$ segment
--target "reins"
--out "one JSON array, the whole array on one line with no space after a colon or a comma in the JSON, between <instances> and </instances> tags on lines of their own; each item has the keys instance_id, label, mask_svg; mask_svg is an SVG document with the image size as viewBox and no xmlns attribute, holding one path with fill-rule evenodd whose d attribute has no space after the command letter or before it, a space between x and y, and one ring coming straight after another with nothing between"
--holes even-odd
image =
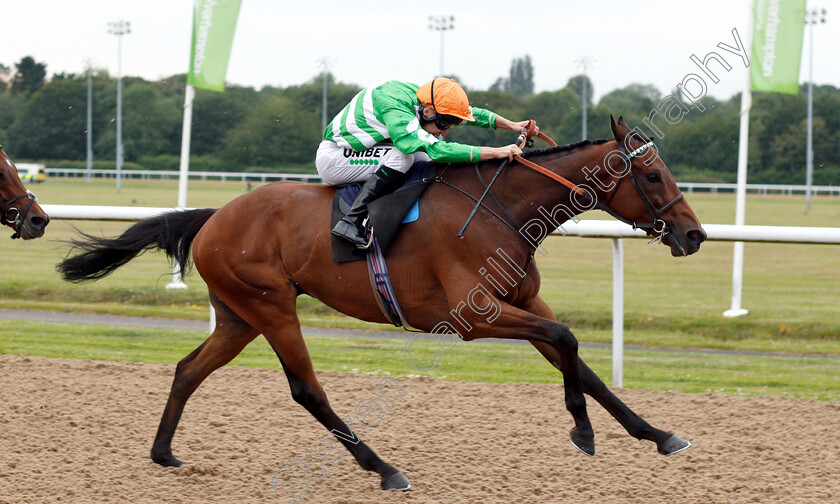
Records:
<instances>
[{"instance_id":1,"label":"reins","mask_svg":"<svg viewBox=\"0 0 840 504\"><path fill-rule=\"evenodd\" d=\"M503 210L506 214L508 212L499 203L490 191L492 187L508 163L509 159L504 159L500 165L490 182L486 184L477 172L482 183L485 187L485 191L477 201L477 203L459 232L456 236L461 238L482 204L485 197L489 194ZM536 136L553 146L557 146L556 142L542 132L536 133L536 121L530 120L527 129L521 132L517 139L516 144L522 149L533 144L532 137ZM573 188L566 184L570 184L576 188L571 182L536 164L526 160L519 155L515 155L513 159L526 166L557 180L571 188ZM578 187L577 191L582 191Z\"/></svg>"},{"instance_id":2,"label":"reins","mask_svg":"<svg viewBox=\"0 0 840 504\"><path fill-rule=\"evenodd\" d=\"M515 221L508 216L508 221L492 209L483 203L482 201L463 189L446 181L443 177L446 172L451 165L447 165L441 172L441 173L433 178L425 180L431 182L440 183L459 192L468 198L476 202L476 207L482 207L497 219L509 228L516 234L520 233L519 229L516 225ZM499 207L507 214L507 211L490 192L491 197L493 197ZM480 177L480 173L477 174L485 188L489 187ZM464 228L466 228L467 223Z\"/></svg>"},{"instance_id":3,"label":"reins","mask_svg":"<svg viewBox=\"0 0 840 504\"><path fill-rule=\"evenodd\" d=\"M634 229L650 230L658 234L651 242L660 241L664 235L668 234L667 224L660 218L664 213L685 197L682 191L669 202L658 209L651 202L643 190L632 172L632 168L628 167L627 174L648 211L652 222L640 224L625 218L618 214L608 206L617 192L618 188L624 177L619 177L615 187L611 190L606 205L574 183L562 176L538 164L528 160L516 154L513 159L524 166L552 179L579 195L584 196L597 208L604 211L616 219L629 225ZM500 165L490 182L486 185L477 170L480 182L486 187L484 193L476 200L476 204L457 236L461 238L480 207L484 206L483 201L488 194L499 204L497 199L491 194L491 188L507 165L509 160L505 159ZM553 146L557 146L556 142L542 132L536 132L536 124L535 120L530 120L527 129L522 132L517 139L516 144L522 149L533 144L533 137L536 136ZM620 145L621 152L625 155L628 161L654 146L653 141L649 141L642 146L629 153L626 152L624 146ZM500 205L503 210L507 214L506 210Z\"/></svg>"},{"instance_id":4,"label":"reins","mask_svg":"<svg viewBox=\"0 0 840 504\"><path fill-rule=\"evenodd\" d=\"M514 160L525 166L546 176L560 183L580 195L585 193L581 188L567 179L537 164L526 159L519 155L515 155ZM527 131L521 133L517 139L517 143L521 149L533 145L533 140L536 124L535 120L530 120ZM555 141L540 131L536 136L553 146L559 145Z\"/></svg>"}]
</instances>

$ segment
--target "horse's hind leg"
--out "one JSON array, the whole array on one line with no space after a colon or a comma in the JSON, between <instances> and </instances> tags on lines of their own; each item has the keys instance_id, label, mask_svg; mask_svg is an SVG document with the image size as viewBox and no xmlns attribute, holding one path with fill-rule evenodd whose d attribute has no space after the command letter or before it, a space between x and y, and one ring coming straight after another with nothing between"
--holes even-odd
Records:
<instances>
[{"instance_id":1,"label":"horse's hind leg","mask_svg":"<svg viewBox=\"0 0 840 504\"><path fill-rule=\"evenodd\" d=\"M339 418L329 404L325 393L316 378L309 359L304 362L298 360L293 364L287 359L302 349L305 353L305 346L276 352L286 373L294 400L300 404L334 435L351 453L362 468L380 474L382 489L408 490L410 486L408 479L394 467L381 460L377 454L358 438L357 434L343 421Z\"/></svg>"},{"instance_id":2,"label":"horse's hind leg","mask_svg":"<svg viewBox=\"0 0 840 504\"><path fill-rule=\"evenodd\" d=\"M578 358L578 365L583 391L598 402L624 427L631 436L641 440L649 440L656 443L660 454L669 455L683 450L691 446L688 442L675 435L655 428L639 416L614 395L599 377L584 363L582 359ZM544 357L556 367L560 359L560 354L554 347L537 341L530 341ZM537 298L538 310L543 317L555 318L550 309L541 299Z\"/></svg>"},{"instance_id":3,"label":"horse's hind leg","mask_svg":"<svg viewBox=\"0 0 840 504\"><path fill-rule=\"evenodd\" d=\"M155 439L151 453L152 460L161 465L178 467L182 463L172 455L171 442L185 405L191 395L212 372L228 363L242 351L258 334L256 330L236 315L211 292L210 298L216 313L216 326L210 337L178 364L169 397Z\"/></svg>"},{"instance_id":4,"label":"horse's hind leg","mask_svg":"<svg viewBox=\"0 0 840 504\"><path fill-rule=\"evenodd\" d=\"M253 324L266 338L279 358L288 379L293 399L309 412L346 447L363 469L378 473L381 478L381 488L386 489L408 490L410 486L408 479L394 467L386 463L371 449L359 439L357 435L332 409L325 393L316 377L308 351L304 341L296 311L295 299L297 295L295 288L291 284L260 291L249 300L248 289L240 290L235 302L235 310Z\"/></svg>"}]
</instances>

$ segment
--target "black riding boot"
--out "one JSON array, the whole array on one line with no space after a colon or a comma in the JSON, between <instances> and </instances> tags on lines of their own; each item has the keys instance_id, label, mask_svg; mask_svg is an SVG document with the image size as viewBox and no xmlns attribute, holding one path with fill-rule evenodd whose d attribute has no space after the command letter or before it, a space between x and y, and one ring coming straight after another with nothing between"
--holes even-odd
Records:
<instances>
[{"instance_id":1,"label":"black riding boot","mask_svg":"<svg viewBox=\"0 0 840 504\"><path fill-rule=\"evenodd\" d=\"M367 205L378 198L391 193L403 184L407 175L382 165L377 169L369 180L365 182L346 215L336 225L332 230L332 234L350 242L363 249L368 248L371 243L367 240L363 222L367 214Z\"/></svg>"}]
</instances>

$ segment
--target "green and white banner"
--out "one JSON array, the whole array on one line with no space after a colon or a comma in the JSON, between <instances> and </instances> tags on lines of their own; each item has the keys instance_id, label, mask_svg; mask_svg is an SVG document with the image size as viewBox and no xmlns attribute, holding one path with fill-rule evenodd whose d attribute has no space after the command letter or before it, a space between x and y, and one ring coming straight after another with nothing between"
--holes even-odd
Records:
<instances>
[{"instance_id":1,"label":"green and white banner","mask_svg":"<svg viewBox=\"0 0 840 504\"><path fill-rule=\"evenodd\" d=\"M241 2L241 0L196 0L194 13L190 65L187 83L196 87L216 91L224 91L226 73Z\"/></svg>"},{"instance_id":2,"label":"green and white banner","mask_svg":"<svg viewBox=\"0 0 840 504\"><path fill-rule=\"evenodd\" d=\"M750 74L752 91L765 91L792 94L798 94L798 85L806 11L806 0L754 0L754 8L753 19L754 25L751 54L752 64Z\"/></svg>"}]
</instances>

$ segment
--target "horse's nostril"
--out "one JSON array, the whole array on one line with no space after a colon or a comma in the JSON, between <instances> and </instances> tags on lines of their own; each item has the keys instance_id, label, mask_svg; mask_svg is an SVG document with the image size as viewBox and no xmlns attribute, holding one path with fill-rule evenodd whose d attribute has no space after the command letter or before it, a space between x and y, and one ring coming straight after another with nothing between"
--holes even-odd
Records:
<instances>
[{"instance_id":1,"label":"horse's nostril","mask_svg":"<svg viewBox=\"0 0 840 504\"><path fill-rule=\"evenodd\" d=\"M706 239L707 235L703 230L699 229L694 229L687 232L687 238L691 241L698 244L702 243Z\"/></svg>"},{"instance_id":2,"label":"horse's nostril","mask_svg":"<svg viewBox=\"0 0 840 504\"><path fill-rule=\"evenodd\" d=\"M47 217L34 216L30 218L31 225L36 229L44 229L49 222L49 218Z\"/></svg>"}]
</instances>

